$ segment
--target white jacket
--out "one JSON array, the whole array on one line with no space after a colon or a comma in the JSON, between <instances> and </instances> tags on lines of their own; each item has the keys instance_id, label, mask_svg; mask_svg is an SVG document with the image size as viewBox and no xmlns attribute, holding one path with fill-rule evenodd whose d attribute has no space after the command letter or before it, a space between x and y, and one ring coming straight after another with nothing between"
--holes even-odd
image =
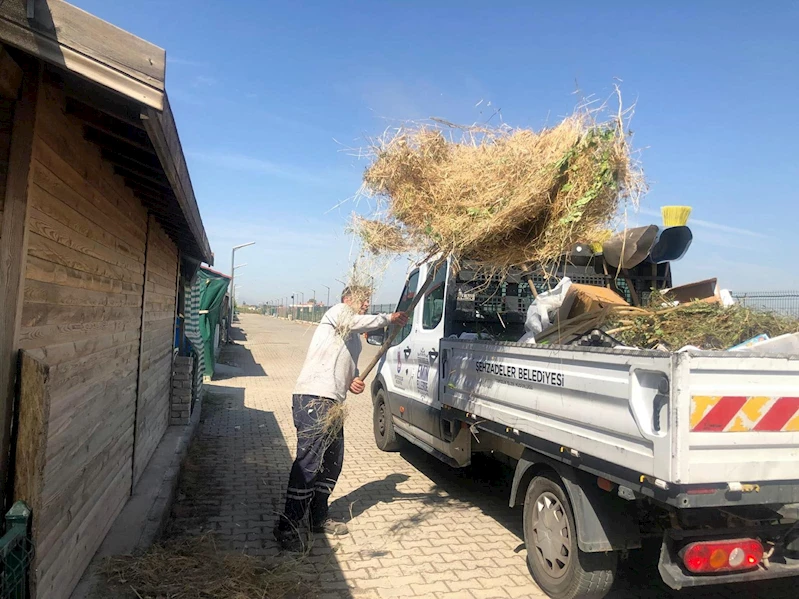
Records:
<instances>
[{"instance_id":1,"label":"white jacket","mask_svg":"<svg viewBox=\"0 0 799 599\"><path fill-rule=\"evenodd\" d=\"M341 303L330 308L323 316L312 338L305 361L295 386L294 394L318 396L341 401L345 398L352 380L358 375L357 363L361 350L360 334L384 328L390 324L389 315L356 315L348 305ZM342 328L346 336L342 337Z\"/></svg>"}]
</instances>

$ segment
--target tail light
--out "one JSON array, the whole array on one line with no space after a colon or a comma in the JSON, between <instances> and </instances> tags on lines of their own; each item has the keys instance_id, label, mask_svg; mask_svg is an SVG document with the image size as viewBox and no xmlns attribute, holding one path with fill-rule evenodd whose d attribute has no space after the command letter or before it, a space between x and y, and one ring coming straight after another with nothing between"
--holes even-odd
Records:
<instances>
[{"instance_id":1,"label":"tail light","mask_svg":"<svg viewBox=\"0 0 799 599\"><path fill-rule=\"evenodd\" d=\"M686 546L681 552L684 565L691 573L702 574L746 570L754 568L761 562L764 553L762 544L758 540L748 539L730 540L692 543Z\"/></svg>"}]
</instances>

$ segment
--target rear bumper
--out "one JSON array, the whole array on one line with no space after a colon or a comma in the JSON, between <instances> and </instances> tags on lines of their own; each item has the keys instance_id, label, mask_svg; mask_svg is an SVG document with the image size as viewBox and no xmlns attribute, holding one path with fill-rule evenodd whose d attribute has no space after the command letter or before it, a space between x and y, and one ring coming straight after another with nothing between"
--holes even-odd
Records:
<instances>
[{"instance_id":1,"label":"rear bumper","mask_svg":"<svg viewBox=\"0 0 799 599\"><path fill-rule=\"evenodd\" d=\"M769 560L768 568L762 564L755 569L743 572L711 575L695 575L686 570L677 554L678 543L668 531L664 534L659 563L659 571L664 582L673 589L678 590L683 588L721 584L740 583L762 580L799 576L799 554L786 554L784 544L777 544L774 554ZM779 532L782 527L773 527L771 532ZM744 532L738 536L750 536L749 532Z\"/></svg>"}]
</instances>

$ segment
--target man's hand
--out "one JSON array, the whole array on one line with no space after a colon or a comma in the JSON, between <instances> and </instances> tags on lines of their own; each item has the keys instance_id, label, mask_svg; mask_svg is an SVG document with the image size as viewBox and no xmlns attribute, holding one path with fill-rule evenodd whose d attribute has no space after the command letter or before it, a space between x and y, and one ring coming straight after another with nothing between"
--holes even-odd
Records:
<instances>
[{"instance_id":1,"label":"man's hand","mask_svg":"<svg viewBox=\"0 0 799 599\"><path fill-rule=\"evenodd\" d=\"M391 325L404 326L408 321L408 315L404 312L396 312L391 314L389 318Z\"/></svg>"},{"instance_id":2,"label":"man's hand","mask_svg":"<svg viewBox=\"0 0 799 599\"><path fill-rule=\"evenodd\" d=\"M362 393L365 389L365 385L364 381L360 378L356 376L351 383L349 388L350 392L357 395Z\"/></svg>"}]
</instances>

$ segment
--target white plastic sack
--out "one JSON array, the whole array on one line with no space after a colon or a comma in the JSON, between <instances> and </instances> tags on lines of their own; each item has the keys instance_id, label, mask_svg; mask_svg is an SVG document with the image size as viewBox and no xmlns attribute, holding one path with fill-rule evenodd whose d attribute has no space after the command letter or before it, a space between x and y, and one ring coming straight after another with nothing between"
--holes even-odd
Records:
<instances>
[{"instance_id":1,"label":"white plastic sack","mask_svg":"<svg viewBox=\"0 0 799 599\"><path fill-rule=\"evenodd\" d=\"M518 342L535 344L535 336L552 325L567 296L572 283L568 277L564 277L554 288L539 295L528 309L525 324L525 333Z\"/></svg>"},{"instance_id":2,"label":"white plastic sack","mask_svg":"<svg viewBox=\"0 0 799 599\"><path fill-rule=\"evenodd\" d=\"M723 307L729 307L736 304L736 300L733 297L730 291L726 289L721 289L720 294L721 302Z\"/></svg>"}]
</instances>

